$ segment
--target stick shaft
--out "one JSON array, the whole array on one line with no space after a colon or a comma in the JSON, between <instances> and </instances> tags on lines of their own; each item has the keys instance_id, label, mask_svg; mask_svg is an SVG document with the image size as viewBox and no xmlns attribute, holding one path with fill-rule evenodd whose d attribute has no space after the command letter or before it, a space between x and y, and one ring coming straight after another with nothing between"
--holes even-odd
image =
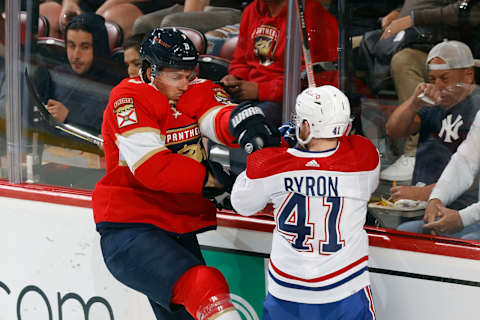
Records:
<instances>
[{"instance_id":1,"label":"stick shaft","mask_svg":"<svg viewBox=\"0 0 480 320\"><path fill-rule=\"evenodd\" d=\"M303 0L296 0L296 10L301 33L302 47L304 56L306 73L307 73L307 78L309 87L316 87L315 82L313 70L310 50L308 40L308 36L305 19L304 13L304 9Z\"/></svg>"}]
</instances>

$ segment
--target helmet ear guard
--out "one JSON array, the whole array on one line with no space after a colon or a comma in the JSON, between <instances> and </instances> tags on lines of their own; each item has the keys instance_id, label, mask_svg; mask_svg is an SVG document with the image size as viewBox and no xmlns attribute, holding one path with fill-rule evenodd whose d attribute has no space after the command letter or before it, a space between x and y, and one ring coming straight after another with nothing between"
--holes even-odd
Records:
<instances>
[{"instance_id":1,"label":"helmet ear guard","mask_svg":"<svg viewBox=\"0 0 480 320\"><path fill-rule=\"evenodd\" d=\"M337 88L329 85L313 88L308 88L298 95L296 102L296 112L295 116L296 128L296 133L298 141L304 145L309 143L312 138L334 138L342 136L348 128L350 121L350 105L347 97ZM308 122L310 129L309 135L305 140L300 137L300 131L304 121Z\"/></svg>"},{"instance_id":2,"label":"helmet ear guard","mask_svg":"<svg viewBox=\"0 0 480 320\"><path fill-rule=\"evenodd\" d=\"M151 63L147 60L142 60L141 64L140 75L141 80L146 83L150 83L150 80L147 73L147 70L150 66L151 68Z\"/></svg>"}]
</instances>

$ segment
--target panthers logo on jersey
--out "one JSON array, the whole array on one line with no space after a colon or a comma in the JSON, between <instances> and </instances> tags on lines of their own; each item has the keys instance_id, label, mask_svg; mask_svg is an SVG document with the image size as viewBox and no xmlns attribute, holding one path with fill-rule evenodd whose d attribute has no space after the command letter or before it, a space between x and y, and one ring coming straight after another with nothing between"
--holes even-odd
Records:
<instances>
[{"instance_id":1,"label":"panthers logo on jersey","mask_svg":"<svg viewBox=\"0 0 480 320\"><path fill-rule=\"evenodd\" d=\"M188 157L201 163L206 157L206 153L201 142L200 130L197 124L193 124L184 127L174 128L167 130L166 139L166 145L171 151Z\"/></svg>"}]
</instances>

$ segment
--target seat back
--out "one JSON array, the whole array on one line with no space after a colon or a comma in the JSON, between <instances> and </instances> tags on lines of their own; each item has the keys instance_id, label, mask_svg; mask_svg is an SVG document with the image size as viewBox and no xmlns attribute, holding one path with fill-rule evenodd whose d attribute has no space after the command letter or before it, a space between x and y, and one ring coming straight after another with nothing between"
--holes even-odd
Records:
<instances>
[{"instance_id":1,"label":"seat back","mask_svg":"<svg viewBox=\"0 0 480 320\"><path fill-rule=\"evenodd\" d=\"M40 55L42 63L44 63L49 66L54 66L68 63L66 52L65 43L63 39L61 39L50 37L38 37L36 45L37 49L37 53Z\"/></svg>"},{"instance_id":2,"label":"seat back","mask_svg":"<svg viewBox=\"0 0 480 320\"><path fill-rule=\"evenodd\" d=\"M186 27L174 27L186 34L188 38L192 41L195 46L197 50L199 55L205 54L207 49L207 40L204 34L200 31L192 28Z\"/></svg>"},{"instance_id":3,"label":"seat back","mask_svg":"<svg viewBox=\"0 0 480 320\"><path fill-rule=\"evenodd\" d=\"M124 37L122 28L115 22L111 21L107 21L106 20L105 25L107 31L109 44L110 52L111 53L112 53L118 48L122 46L123 41L123 37Z\"/></svg>"},{"instance_id":4,"label":"seat back","mask_svg":"<svg viewBox=\"0 0 480 320\"><path fill-rule=\"evenodd\" d=\"M41 15L38 18L37 37L44 37L48 36L49 32L49 23L45 16ZM26 27L28 19L27 12L21 10L20 15L20 24L21 44L25 46L26 34ZM5 35L6 15L4 11L0 16L0 43L5 44Z\"/></svg>"},{"instance_id":5,"label":"seat back","mask_svg":"<svg viewBox=\"0 0 480 320\"><path fill-rule=\"evenodd\" d=\"M219 56L230 61L233 60L234 52L237 45L238 40L238 36L234 36L234 37L229 38L225 41L220 50Z\"/></svg>"},{"instance_id":6,"label":"seat back","mask_svg":"<svg viewBox=\"0 0 480 320\"><path fill-rule=\"evenodd\" d=\"M198 74L199 78L208 79L213 81L217 81L221 80L224 76L228 74L228 70L230 63L230 61L220 57L209 55L200 55L199 60L199 69Z\"/></svg>"},{"instance_id":7,"label":"seat back","mask_svg":"<svg viewBox=\"0 0 480 320\"><path fill-rule=\"evenodd\" d=\"M50 27L48 19L45 16L41 15L39 17L38 29L37 33L37 37L45 37L49 35Z\"/></svg>"}]
</instances>

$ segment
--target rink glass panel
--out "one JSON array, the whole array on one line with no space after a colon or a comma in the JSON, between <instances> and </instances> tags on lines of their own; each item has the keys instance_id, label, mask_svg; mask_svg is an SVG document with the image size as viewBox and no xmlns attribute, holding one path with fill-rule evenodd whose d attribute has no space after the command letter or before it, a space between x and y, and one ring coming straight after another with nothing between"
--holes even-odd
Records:
<instances>
[{"instance_id":1,"label":"rink glass panel","mask_svg":"<svg viewBox=\"0 0 480 320\"><path fill-rule=\"evenodd\" d=\"M9 10L14 9L22 12L22 19L18 19L19 26L19 53L16 57L18 64L18 69L6 68L3 52L0 64L2 70L0 102L0 158L1 164L0 177L13 182L12 171L21 177L20 182L59 187L89 190L93 190L96 183L105 173L105 161L103 151L96 146L60 133L57 129L52 128L35 107L24 81L25 66L33 78L41 68L53 73L59 65L67 63L65 45L61 39L47 39L45 34L40 35L40 25L36 29L32 21L38 18L38 2L31 0L18 4L18 8L12 5L15 1L7 0ZM382 169L396 161L395 144L385 134L385 121L398 104L394 86L390 85L374 95L365 93L365 81L360 70L355 69L354 59L358 59L358 49L353 40L354 47L351 51L346 43L346 55L340 58L350 61L343 65L345 79L340 79L339 84L344 89L357 94L357 103L351 106L354 117L354 133L361 133L370 139L377 147L381 155ZM6 120L5 93L6 88L5 79L5 72L16 73L17 84L20 89L19 96L12 106L10 112L20 113L17 119L19 125L18 129L21 139L18 141L7 137L7 127L16 125ZM396 228L401 222L422 218L423 212L406 215L370 210L367 219L367 225L388 228ZM296 94L307 85L305 79L300 80L301 74L291 70L291 64L286 64L285 83L299 85L285 91L283 119L288 120L291 113ZM119 50L111 57L112 69L125 76L127 70ZM392 182L381 181L373 200L388 198ZM96 92L104 90L107 95L108 91L102 83L91 79L82 83L86 91ZM228 158L232 155L236 158L236 153L218 155L226 166L242 163L242 159ZM8 161L8 146L20 154L19 162L13 163ZM300 51L300 41L295 41L289 49L292 55ZM4 39L5 27L0 33ZM11 16L12 11L5 14L7 18ZM219 67L214 72L225 71ZM289 34L294 34L294 30L289 30ZM218 78L218 74L208 75ZM68 75L62 75L68 81ZM340 26L340 30L344 30L344 26Z\"/></svg>"}]
</instances>

